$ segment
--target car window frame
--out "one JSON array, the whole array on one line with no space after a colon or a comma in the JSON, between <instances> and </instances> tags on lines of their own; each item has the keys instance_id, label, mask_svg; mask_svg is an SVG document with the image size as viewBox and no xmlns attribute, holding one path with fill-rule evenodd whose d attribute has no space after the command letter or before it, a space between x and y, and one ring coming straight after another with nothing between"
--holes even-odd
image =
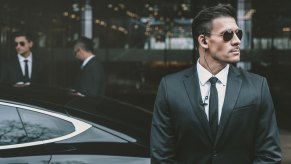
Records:
<instances>
[{"instance_id":1,"label":"car window frame","mask_svg":"<svg viewBox=\"0 0 291 164\"><path fill-rule=\"evenodd\" d=\"M2 145L0 146L0 150L10 149L17 148L46 144L60 141L68 139L73 137L83 132L92 127L92 125L74 118L70 117L60 113L57 113L53 111L49 111L43 108L39 107L31 106L14 102L8 101L2 102L4 101L0 101L0 105L4 105L6 106L28 110L39 113L44 114L58 118L69 122L72 123L75 129L73 132L62 136L46 140L36 141L24 143L15 144L11 145Z\"/></svg>"}]
</instances>

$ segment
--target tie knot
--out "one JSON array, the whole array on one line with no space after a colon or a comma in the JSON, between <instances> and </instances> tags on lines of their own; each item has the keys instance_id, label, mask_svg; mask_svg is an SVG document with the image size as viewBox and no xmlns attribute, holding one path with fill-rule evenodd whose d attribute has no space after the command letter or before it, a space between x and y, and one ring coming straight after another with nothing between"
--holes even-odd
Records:
<instances>
[{"instance_id":1,"label":"tie knot","mask_svg":"<svg viewBox=\"0 0 291 164\"><path fill-rule=\"evenodd\" d=\"M26 63L29 61L26 59L23 61Z\"/></svg>"},{"instance_id":2,"label":"tie knot","mask_svg":"<svg viewBox=\"0 0 291 164\"><path fill-rule=\"evenodd\" d=\"M211 84L211 85L215 85L218 80L218 78L216 77L211 77L209 80Z\"/></svg>"}]
</instances>

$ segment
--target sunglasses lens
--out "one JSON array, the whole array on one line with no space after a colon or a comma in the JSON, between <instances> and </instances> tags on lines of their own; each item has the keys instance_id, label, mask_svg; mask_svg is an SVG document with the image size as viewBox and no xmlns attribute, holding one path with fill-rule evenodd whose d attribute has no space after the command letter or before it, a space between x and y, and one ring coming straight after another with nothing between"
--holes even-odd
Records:
<instances>
[{"instance_id":1,"label":"sunglasses lens","mask_svg":"<svg viewBox=\"0 0 291 164\"><path fill-rule=\"evenodd\" d=\"M241 41L243 34L242 30L238 30L236 33L237 36Z\"/></svg>"},{"instance_id":2,"label":"sunglasses lens","mask_svg":"<svg viewBox=\"0 0 291 164\"><path fill-rule=\"evenodd\" d=\"M231 40L232 39L234 34L232 30L228 30L224 32L223 37L224 41L226 41L226 42Z\"/></svg>"},{"instance_id":3,"label":"sunglasses lens","mask_svg":"<svg viewBox=\"0 0 291 164\"><path fill-rule=\"evenodd\" d=\"M22 47L26 44L24 42L21 42L19 43Z\"/></svg>"},{"instance_id":4,"label":"sunglasses lens","mask_svg":"<svg viewBox=\"0 0 291 164\"><path fill-rule=\"evenodd\" d=\"M234 32L232 30L228 30L224 32L223 37L224 41L226 41L226 42L231 40L233 38ZM241 41L242 38L242 34L243 36L242 30L239 29L237 32L235 32L237 36Z\"/></svg>"},{"instance_id":5,"label":"sunglasses lens","mask_svg":"<svg viewBox=\"0 0 291 164\"><path fill-rule=\"evenodd\" d=\"M17 47L19 45L23 47L24 45L25 47L25 42L15 42L15 47Z\"/></svg>"}]
</instances>

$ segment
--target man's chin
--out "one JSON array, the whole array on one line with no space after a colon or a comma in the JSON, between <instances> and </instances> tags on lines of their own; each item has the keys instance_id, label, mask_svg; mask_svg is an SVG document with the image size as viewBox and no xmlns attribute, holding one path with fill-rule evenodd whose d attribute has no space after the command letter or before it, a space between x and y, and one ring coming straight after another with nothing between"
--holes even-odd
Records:
<instances>
[{"instance_id":1,"label":"man's chin","mask_svg":"<svg viewBox=\"0 0 291 164\"><path fill-rule=\"evenodd\" d=\"M231 64L236 64L234 63L240 62L240 58L241 57L237 56L230 61Z\"/></svg>"}]
</instances>

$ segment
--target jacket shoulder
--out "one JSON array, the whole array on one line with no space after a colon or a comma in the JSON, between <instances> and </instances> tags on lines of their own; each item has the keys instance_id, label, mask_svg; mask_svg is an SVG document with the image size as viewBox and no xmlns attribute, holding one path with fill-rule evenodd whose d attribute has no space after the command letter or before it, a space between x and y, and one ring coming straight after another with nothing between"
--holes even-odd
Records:
<instances>
[{"instance_id":1,"label":"jacket shoulder","mask_svg":"<svg viewBox=\"0 0 291 164\"><path fill-rule=\"evenodd\" d=\"M160 85L173 86L170 88L175 87L179 86L183 84L184 80L191 76L193 76L196 71L196 67L193 65L194 66L185 69L178 72L166 75L163 77L162 78L160 82Z\"/></svg>"},{"instance_id":2,"label":"jacket shoulder","mask_svg":"<svg viewBox=\"0 0 291 164\"><path fill-rule=\"evenodd\" d=\"M196 68L195 65L193 65L190 67L185 69L178 72L173 73L165 76L163 78L168 80L175 79L180 79L180 80L184 78L185 77L187 77L192 75L196 72Z\"/></svg>"},{"instance_id":3,"label":"jacket shoulder","mask_svg":"<svg viewBox=\"0 0 291 164\"><path fill-rule=\"evenodd\" d=\"M266 78L263 76L247 71L240 68L239 68L232 66L232 69L240 75L241 79L242 79L246 82L255 83L262 83Z\"/></svg>"}]
</instances>

